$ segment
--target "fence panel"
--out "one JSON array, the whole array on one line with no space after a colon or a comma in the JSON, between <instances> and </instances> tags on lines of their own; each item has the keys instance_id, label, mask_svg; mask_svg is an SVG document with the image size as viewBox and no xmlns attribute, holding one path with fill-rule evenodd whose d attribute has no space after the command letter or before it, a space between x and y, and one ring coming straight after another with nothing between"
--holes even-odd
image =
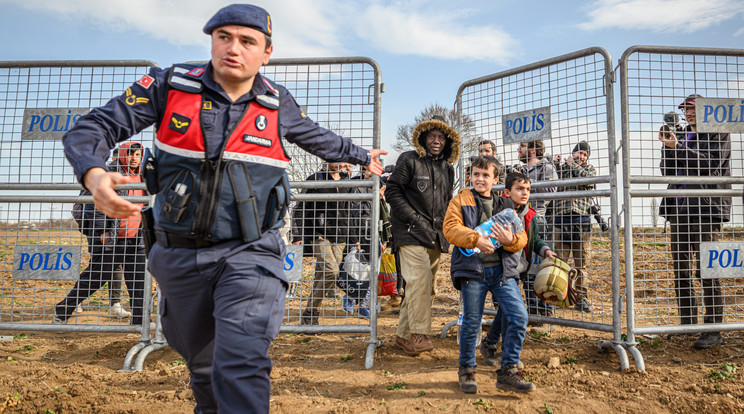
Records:
<instances>
[{"instance_id":1,"label":"fence panel","mask_svg":"<svg viewBox=\"0 0 744 414\"><path fill-rule=\"evenodd\" d=\"M143 343L150 338L149 317L142 324L130 325L131 319L113 315L110 305L118 294L115 289L101 289L80 305L64 325L53 324L56 303L64 299L89 261L87 242L70 213L74 202L92 202L92 197L78 197L80 188L63 153L61 137L74 123L78 117L120 93L155 65L147 61L36 61L32 62L0 62L0 206L0 229L2 236L2 277L0 281L0 329L21 329L67 331L140 332ZM149 316L152 307L152 281L148 272L142 285L124 284L132 289L131 294L144 297L143 314ZM131 139L149 146L152 141L152 131L148 130ZM131 200L147 204L147 197L138 197ZM127 296L123 296L121 303L125 311L128 306Z\"/></svg>"},{"instance_id":2,"label":"fence panel","mask_svg":"<svg viewBox=\"0 0 744 414\"><path fill-rule=\"evenodd\" d=\"M530 315L529 320L603 331L614 332L613 342L600 342L600 346L613 346L620 357L623 369L627 367L627 359L621 340L619 270L617 226L616 193L616 168L614 134L613 76L611 60L605 49L591 48L465 82L461 85L456 100L460 131L465 142L459 175L461 187L466 186L466 167L471 156L478 155L478 144L485 140L493 141L497 158L506 166L504 174L512 170L524 170L526 160L519 160L519 142L542 140L545 148L544 158L551 162L555 156L561 156L561 163L555 166L564 171L557 181L534 182L531 202L540 201L552 202L545 215L549 231L544 235L558 255L566 259L580 244L586 248L585 261L569 260L569 264L583 269L585 296L591 306L591 312L557 308L550 313ZM560 207L573 202L599 206L612 225L604 231L596 224L570 222L575 219ZM580 140L588 143L590 150L588 161L594 168L595 174L574 175L565 164ZM544 192L553 186L558 192ZM578 242L583 233L585 243ZM582 226L578 231L571 224Z\"/></svg>"},{"instance_id":3,"label":"fence panel","mask_svg":"<svg viewBox=\"0 0 744 414\"><path fill-rule=\"evenodd\" d=\"M156 64L143 61L90 62L59 61L55 62L0 62L0 99L2 115L0 135L0 220L3 230L3 274L0 299L0 329L81 330L129 332L133 329L108 316L108 291L101 288L66 325L52 325L55 304L65 296L77 275L67 277L67 281L59 281L61 271L43 279L37 275L23 280L14 279L12 270L15 250L43 255L56 248L59 252L76 251L80 269L87 265L86 243L70 214L72 203L92 200L77 196L79 187L62 151L61 137L73 124L77 116L121 93ZM275 59L261 70L266 76L288 87L306 114L320 124L368 148L379 147L379 125L381 85L379 68L375 62L366 58L340 58L336 59ZM317 290L323 297L331 296L317 306L320 325L299 325L300 317L311 294L315 263L312 252L319 246L315 238L310 238L304 249L299 248L299 277L290 290L283 331L310 332L370 332L366 364L371 369L375 349L378 345L376 330L376 312L367 318L360 314L361 298L352 304L336 296L335 281ZM343 194L297 194L304 187L335 187L332 182L302 183L308 176L321 169L323 161L288 143L286 149L293 159L288 171L293 185L293 202L313 203L311 214L319 212L318 204L337 204L336 213L351 216L359 211L359 204L367 201L369 208L364 218L358 219L343 232L361 235L373 258L379 253L377 233L378 205L376 201L379 184L370 180L345 181L338 192ZM149 339L149 326L142 329L142 342L128 353L125 363L126 370L138 351L143 350L134 366L140 370L145 354L166 345L158 329L153 345L144 346ZM288 218L284 234L290 242L292 229L300 239L308 236L301 220L293 229ZM130 139L151 147L153 136L152 127ZM374 286L377 273L377 260L371 260L367 276ZM151 299L152 286L149 272L145 292L148 305ZM372 288L368 302L375 304L377 291ZM326 265L337 268L342 264L333 259Z\"/></svg>"},{"instance_id":4,"label":"fence panel","mask_svg":"<svg viewBox=\"0 0 744 414\"><path fill-rule=\"evenodd\" d=\"M634 46L625 51L620 61L624 189L626 286L628 314L628 343L635 344L635 336L643 334L682 333L744 329L744 291L740 285L741 272L730 272L732 265L709 260L709 252L719 253L744 239L741 198L744 175L744 148L742 144L744 83L744 50L671 47ZM709 124L720 124L731 133L727 136L688 134L685 112L679 105L691 94L702 95L696 109L701 117L694 121L700 131L712 128ZM666 120L680 142L677 148L666 147L659 141L660 131ZM660 215L661 202L665 197L670 205L679 205L683 208ZM695 240L723 243L701 248L702 254L696 257ZM641 353L634 347L633 352L639 367L643 365ZM710 291L700 288L700 270ZM731 202L730 214L716 212ZM694 226L701 223L706 227L702 235ZM662 172L663 158L668 168Z\"/></svg>"},{"instance_id":5,"label":"fence panel","mask_svg":"<svg viewBox=\"0 0 744 414\"><path fill-rule=\"evenodd\" d=\"M361 179L362 169L358 167L330 165L290 143L286 149L292 160L287 170L290 177L293 195L292 218L282 231L288 242L303 240L296 254L302 254L302 272L292 281L287 300L286 312L282 332L370 332L370 337L365 366L369 369L373 364L374 351L380 343L377 338L376 289L379 250L378 227L379 208L376 195L380 189L377 180ZM381 76L376 62L367 58L352 57L324 59L275 59L261 70L264 75L284 86L290 91L305 114L321 125L365 148L380 148L380 110ZM357 240L370 260L367 272L367 285L374 287L366 291L355 283L343 269L344 260ZM326 174L312 175L330 169L340 169L342 181L332 181Z\"/></svg>"}]
</instances>

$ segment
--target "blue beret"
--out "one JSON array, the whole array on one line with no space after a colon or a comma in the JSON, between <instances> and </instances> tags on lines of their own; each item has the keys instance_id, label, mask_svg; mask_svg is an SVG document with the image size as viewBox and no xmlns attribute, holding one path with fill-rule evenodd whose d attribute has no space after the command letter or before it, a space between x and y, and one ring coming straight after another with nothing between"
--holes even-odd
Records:
<instances>
[{"instance_id":1,"label":"blue beret","mask_svg":"<svg viewBox=\"0 0 744 414\"><path fill-rule=\"evenodd\" d=\"M267 11L260 7L248 4L232 4L221 9L208 21L203 30L207 34L211 34L214 29L228 25L236 25L249 27L260 31L270 37L272 33L270 16Z\"/></svg>"}]
</instances>

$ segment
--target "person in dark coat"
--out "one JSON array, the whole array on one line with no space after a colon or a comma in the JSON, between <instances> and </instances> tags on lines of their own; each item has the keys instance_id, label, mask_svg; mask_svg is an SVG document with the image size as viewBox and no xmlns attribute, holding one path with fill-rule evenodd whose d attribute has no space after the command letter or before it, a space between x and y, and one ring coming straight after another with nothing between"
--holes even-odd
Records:
<instances>
[{"instance_id":1,"label":"person in dark coat","mask_svg":"<svg viewBox=\"0 0 744 414\"><path fill-rule=\"evenodd\" d=\"M460 135L440 118L421 122L413 129L412 142L415 150L401 153L387 185L386 197L391 207L391 220L394 245L399 254L401 268L399 270L406 283L406 295L401 305L395 345L411 356L434 348L429 336L431 328L431 307L440 255L449 251L449 244L442 232L443 220L454 189L454 169L452 165L458 160L460 152Z\"/></svg>"},{"instance_id":2,"label":"person in dark coat","mask_svg":"<svg viewBox=\"0 0 744 414\"><path fill-rule=\"evenodd\" d=\"M699 189L703 196L695 196L665 197L660 206L659 214L671 223L671 246L674 265L675 288L681 325L698 324L697 302L693 290L693 279L692 270L699 259L701 242L721 242L722 223L730 221L731 197L704 197L705 189L731 189L730 184L669 184L669 190L688 189ZM731 141L728 133L697 133L695 102L701 95L691 94L679 106L684 112L688 125L681 131L659 132L659 139L663 144L661 154L661 171L663 176L702 176L715 177L730 176ZM705 313L702 323L721 323L723 319L723 299L719 279L702 279L699 266L694 275L701 280ZM697 349L707 349L723 342L719 332L704 332L692 346Z\"/></svg>"}]
</instances>

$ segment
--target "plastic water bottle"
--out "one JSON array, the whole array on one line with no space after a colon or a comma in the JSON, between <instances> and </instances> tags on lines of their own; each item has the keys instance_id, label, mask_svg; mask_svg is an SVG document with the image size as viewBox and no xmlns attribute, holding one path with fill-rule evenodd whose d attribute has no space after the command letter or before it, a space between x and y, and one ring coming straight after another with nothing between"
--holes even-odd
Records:
<instances>
[{"instance_id":1,"label":"plastic water bottle","mask_svg":"<svg viewBox=\"0 0 744 414\"><path fill-rule=\"evenodd\" d=\"M514 209L508 208L496 214L475 228L475 231L482 236L488 236L491 232L491 227L496 223L504 226L509 225L513 233L516 234L520 233L523 229L522 223L518 215ZM489 238L489 239L497 250L503 244L495 238ZM471 250L474 253L480 253L480 251L477 247ZM472 249L466 249L467 251Z\"/></svg>"}]
</instances>

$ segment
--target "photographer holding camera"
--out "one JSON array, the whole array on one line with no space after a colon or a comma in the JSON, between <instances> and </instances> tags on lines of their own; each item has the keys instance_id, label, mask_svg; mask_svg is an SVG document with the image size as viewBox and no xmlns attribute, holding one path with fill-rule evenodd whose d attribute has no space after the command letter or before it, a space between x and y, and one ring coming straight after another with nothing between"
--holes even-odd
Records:
<instances>
[{"instance_id":1,"label":"photographer holding camera","mask_svg":"<svg viewBox=\"0 0 744 414\"><path fill-rule=\"evenodd\" d=\"M591 197L569 199L557 199L553 201L554 224L552 241L555 247L554 251L565 261L572 256L574 267L581 269L585 274L588 255L589 238L592 230L591 219L593 201ZM558 175L561 179L595 177L596 173L594 166L588 162L591 151L589 144L585 141L581 141L573 148L572 155L568 157L564 163L560 164L560 155L556 155L554 161L557 165ZM587 290L584 284L584 276L579 276L576 280L575 288L584 298L574 308L587 313L591 312L591 306L587 299ZM561 187L561 191L584 191L594 189L594 184Z\"/></svg>"},{"instance_id":2,"label":"photographer holding camera","mask_svg":"<svg viewBox=\"0 0 744 414\"><path fill-rule=\"evenodd\" d=\"M698 324L698 313L696 297L693 290L693 270L699 258L701 242L721 242L722 223L730 221L731 198L703 196L708 189L731 189L729 184L670 184L667 189L697 189L701 196L664 197L658 213L671 223L671 248L674 265L675 288L681 325ZM670 113L664 116L665 124L657 136L662 145L661 170L663 176L730 176L731 141L729 133L698 133L696 126L696 99L703 97L697 94L691 94L677 108L683 110L687 124L684 128L677 124L676 114ZM699 266L694 275L701 280L705 313L702 323L721 323L723 319L723 301L719 279L701 279ZM723 342L719 332L703 332L692 346L697 349L707 349Z\"/></svg>"}]
</instances>

